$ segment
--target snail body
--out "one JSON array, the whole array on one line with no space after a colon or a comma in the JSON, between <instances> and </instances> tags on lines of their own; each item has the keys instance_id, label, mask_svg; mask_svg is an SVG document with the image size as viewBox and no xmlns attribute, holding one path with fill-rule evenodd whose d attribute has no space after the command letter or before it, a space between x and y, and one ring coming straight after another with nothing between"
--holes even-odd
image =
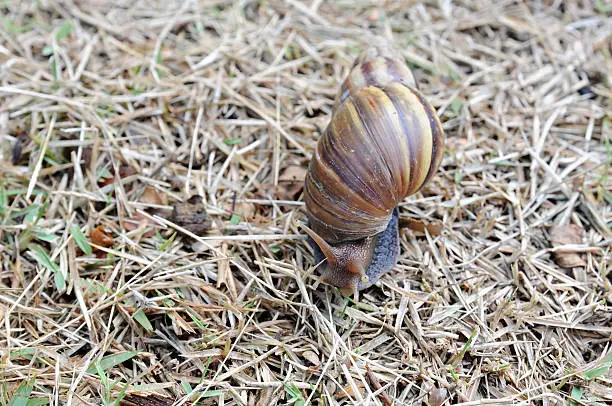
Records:
<instances>
[{"instance_id":1,"label":"snail body","mask_svg":"<svg viewBox=\"0 0 612 406\"><path fill-rule=\"evenodd\" d=\"M443 154L444 134L435 110L418 90L412 73L401 61L390 56L386 48L372 47L357 58L336 99L330 123L318 142L305 179L305 201L309 227L305 227L315 250L315 260L327 259L320 267L323 281L339 288L345 294L355 293L377 282L381 275L393 268L397 262L399 253L398 204L428 183L437 170Z\"/></svg>"}]
</instances>

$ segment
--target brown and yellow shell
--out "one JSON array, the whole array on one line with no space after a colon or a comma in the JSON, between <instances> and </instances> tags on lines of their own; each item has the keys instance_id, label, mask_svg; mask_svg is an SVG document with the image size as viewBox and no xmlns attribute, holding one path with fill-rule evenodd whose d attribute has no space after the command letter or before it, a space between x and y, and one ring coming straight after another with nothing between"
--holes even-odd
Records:
<instances>
[{"instance_id":1,"label":"brown and yellow shell","mask_svg":"<svg viewBox=\"0 0 612 406\"><path fill-rule=\"evenodd\" d=\"M394 82L399 82L411 88L416 88L416 81L410 69L403 63L390 55L390 51L383 44L376 46L372 46L365 51L355 60L348 76L342 84L335 102L334 111L347 98L350 93L354 93L365 87L373 85L382 85Z\"/></svg>"},{"instance_id":2,"label":"brown and yellow shell","mask_svg":"<svg viewBox=\"0 0 612 406\"><path fill-rule=\"evenodd\" d=\"M416 87L414 78L410 70L399 60L391 57L379 48L372 48L364 53L356 62L340 90L330 123L319 141L305 180L305 202L311 229L330 244L364 238L382 232L390 221L393 209L408 196L414 194L426 184L437 170L443 155L444 133L435 110Z\"/></svg>"}]
</instances>

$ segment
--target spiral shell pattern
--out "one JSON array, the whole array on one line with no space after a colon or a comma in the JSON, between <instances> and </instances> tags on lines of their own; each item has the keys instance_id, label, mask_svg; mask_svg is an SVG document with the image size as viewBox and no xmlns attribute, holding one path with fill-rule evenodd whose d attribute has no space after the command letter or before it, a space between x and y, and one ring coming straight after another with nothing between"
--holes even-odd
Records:
<instances>
[{"instance_id":1,"label":"spiral shell pattern","mask_svg":"<svg viewBox=\"0 0 612 406\"><path fill-rule=\"evenodd\" d=\"M373 85L382 85L395 82L399 82L411 88L416 88L416 83L413 74L409 68L398 60L388 55L386 49L372 48L356 59L349 75L342 84L335 105L335 109L344 102L350 93L354 93L365 87Z\"/></svg>"},{"instance_id":2,"label":"spiral shell pattern","mask_svg":"<svg viewBox=\"0 0 612 406\"><path fill-rule=\"evenodd\" d=\"M418 191L429 181L438 168L443 155L444 133L434 108L416 88L410 70L397 60L374 51L374 55L360 58L343 84L336 102L336 107L329 125L319 141L305 180L305 202L312 229L331 244L364 238L382 232L391 218L393 209L406 197Z\"/></svg>"}]
</instances>

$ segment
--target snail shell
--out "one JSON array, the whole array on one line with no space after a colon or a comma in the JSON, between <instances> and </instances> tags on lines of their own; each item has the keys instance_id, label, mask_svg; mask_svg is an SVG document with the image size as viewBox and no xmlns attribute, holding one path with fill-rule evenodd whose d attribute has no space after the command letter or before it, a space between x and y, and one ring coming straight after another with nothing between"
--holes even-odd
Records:
<instances>
[{"instance_id":1,"label":"snail shell","mask_svg":"<svg viewBox=\"0 0 612 406\"><path fill-rule=\"evenodd\" d=\"M340 89L329 125L318 142L305 179L305 201L309 224L305 229L314 243L317 259L328 259L320 268L324 281L340 288L343 293L350 294L371 285L396 264L399 251L399 236L396 207L404 199L420 190L435 174L443 156L444 133L434 108L416 88L414 77L406 65L391 56L385 47L371 47L358 58Z\"/></svg>"}]
</instances>

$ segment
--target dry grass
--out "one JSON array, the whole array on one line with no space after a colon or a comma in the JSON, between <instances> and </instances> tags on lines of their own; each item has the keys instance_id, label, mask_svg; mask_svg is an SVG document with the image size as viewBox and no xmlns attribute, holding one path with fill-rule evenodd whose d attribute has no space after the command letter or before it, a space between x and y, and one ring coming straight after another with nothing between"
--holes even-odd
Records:
<instances>
[{"instance_id":1,"label":"dry grass","mask_svg":"<svg viewBox=\"0 0 612 406\"><path fill-rule=\"evenodd\" d=\"M612 9L609 2L587 0L526 2L451 1L403 2L242 1L198 0L179 2L9 1L0 1L0 396L1 404L25 405L25 396L54 404L108 405L127 394L166 396L178 404L270 405L281 404L499 404L601 404L612 401L612 330L610 254L612 209L611 136ZM402 216L445 227L439 235L404 229L400 264L378 285L362 293L357 304L318 282L311 251L297 225L305 219L299 181L318 138L327 123L335 92L355 57L373 34L385 36L411 65L423 91L440 112L448 136L442 169L426 190L401 204ZM167 212L196 193L202 196L213 229L204 235Z\"/></svg>"}]
</instances>

